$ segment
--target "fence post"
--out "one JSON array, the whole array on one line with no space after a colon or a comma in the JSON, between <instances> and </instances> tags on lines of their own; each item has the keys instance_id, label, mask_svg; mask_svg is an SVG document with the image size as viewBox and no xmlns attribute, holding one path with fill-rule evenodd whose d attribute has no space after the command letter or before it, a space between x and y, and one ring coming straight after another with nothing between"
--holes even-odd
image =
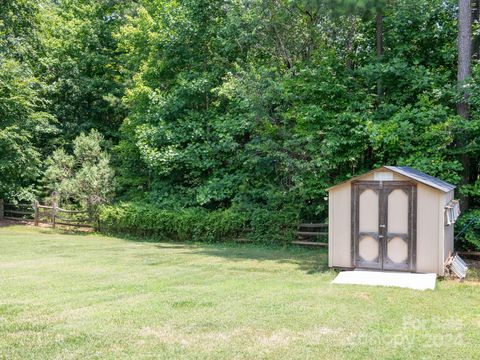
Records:
<instances>
[{"instance_id":1,"label":"fence post","mask_svg":"<svg viewBox=\"0 0 480 360\"><path fill-rule=\"evenodd\" d=\"M4 203L3 199L0 199L0 221L4 219Z\"/></svg>"},{"instance_id":2,"label":"fence post","mask_svg":"<svg viewBox=\"0 0 480 360\"><path fill-rule=\"evenodd\" d=\"M39 208L38 206L39 204L37 200L35 200L34 203L34 226L38 226L39 224Z\"/></svg>"},{"instance_id":3,"label":"fence post","mask_svg":"<svg viewBox=\"0 0 480 360\"><path fill-rule=\"evenodd\" d=\"M56 226L56 221L57 203L57 192L55 191L53 191L51 197L52 195L52 228L55 228Z\"/></svg>"},{"instance_id":4,"label":"fence post","mask_svg":"<svg viewBox=\"0 0 480 360\"><path fill-rule=\"evenodd\" d=\"M55 228L56 226L56 216L57 206L56 199L54 199L52 206L52 228Z\"/></svg>"}]
</instances>

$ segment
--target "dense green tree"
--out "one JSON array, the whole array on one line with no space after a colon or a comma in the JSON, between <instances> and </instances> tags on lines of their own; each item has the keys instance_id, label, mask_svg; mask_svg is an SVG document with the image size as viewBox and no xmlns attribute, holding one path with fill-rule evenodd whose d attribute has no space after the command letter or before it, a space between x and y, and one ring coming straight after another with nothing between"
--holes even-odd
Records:
<instances>
[{"instance_id":1,"label":"dense green tree","mask_svg":"<svg viewBox=\"0 0 480 360\"><path fill-rule=\"evenodd\" d=\"M54 154L58 175L69 178L75 137L95 127L113 149L112 163L118 175L118 198L149 203L163 209L196 208L199 214L213 209L239 213L265 235L277 228L286 229L300 219L323 219L326 215L325 187L382 164L409 165L459 185L471 208L480 207L480 102L479 67L475 59L470 72L457 81L458 57L468 64L470 40L459 54L457 46L458 28L472 32L478 55L478 25L458 22L472 11L467 0L460 15L457 0L138 0L133 2L117 0L3 1L0 13L0 169L9 174L0 181L1 195L10 197L40 189L38 179L45 167L45 159L55 148L65 147ZM469 112L457 114L457 103ZM56 172L49 166L47 178Z\"/></svg>"},{"instance_id":2,"label":"dense green tree","mask_svg":"<svg viewBox=\"0 0 480 360\"><path fill-rule=\"evenodd\" d=\"M121 43L134 76L134 84L127 96L130 112L123 126L123 139L118 148L123 164L125 190L133 189L159 203L186 206L267 206L272 201L272 211L281 203L295 202L310 216L324 214L325 206L323 189L341 179L380 164L407 164L457 183L462 166L453 151L458 120L455 116L455 61L456 11L452 4L441 1L364 2L355 4L347 2L270 1L217 3L192 0L165 2L145 1L137 16L130 18L120 32ZM382 12L382 58L375 49L378 38L375 14L380 8ZM378 79L382 84L382 102L378 103Z\"/></svg>"},{"instance_id":3,"label":"dense green tree","mask_svg":"<svg viewBox=\"0 0 480 360\"><path fill-rule=\"evenodd\" d=\"M124 94L125 78L121 71L121 61L113 34L122 23L125 14L131 6L127 2L118 0L63 0L48 8L48 26L44 30L45 44L47 53L43 60L45 82L49 84L48 98L51 102L50 111L57 117L62 134L58 142L68 144L81 132L96 128L109 138L115 139L118 134L118 129L124 117L125 109L120 100Z\"/></svg>"},{"instance_id":4,"label":"dense green tree","mask_svg":"<svg viewBox=\"0 0 480 360\"><path fill-rule=\"evenodd\" d=\"M47 84L37 75L37 64L42 48L42 39L38 32L40 28L41 18L39 2L29 0L17 1L4 0L1 5L0 18L0 175L0 198L6 198L16 200L31 200L34 196L34 186L35 182L41 174L41 166L42 154L48 151L48 138L56 134L55 118L47 112L48 103L45 98Z\"/></svg>"},{"instance_id":5,"label":"dense green tree","mask_svg":"<svg viewBox=\"0 0 480 360\"><path fill-rule=\"evenodd\" d=\"M102 149L103 136L97 130L92 130L88 135L81 133L73 142L73 153L69 154L62 148L55 150L50 158L47 159L47 168L45 172L44 181L47 188L50 193L55 193L58 201L62 204L80 206L93 214L99 205L107 203L111 200L114 188L114 172L110 165L110 157L108 153Z\"/></svg>"}]
</instances>

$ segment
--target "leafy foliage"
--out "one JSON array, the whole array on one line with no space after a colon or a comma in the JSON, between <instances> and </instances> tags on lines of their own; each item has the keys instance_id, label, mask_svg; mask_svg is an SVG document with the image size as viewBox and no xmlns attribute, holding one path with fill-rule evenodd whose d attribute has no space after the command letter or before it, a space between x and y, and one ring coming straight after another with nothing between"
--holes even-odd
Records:
<instances>
[{"instance_id":1,"label":"leafy foliage","mask_svg":"<svg viewBox=\"0 0 480 360\"><path fill-rule=\"evenodd\" d=\"M322 218L326 215L325 188L350 176L383 164L409 165L458 184L462 166L452 150L456 143L456 129L461 120L456 117L454 105L455 31L455 9L441 1L401 2L394 7L385 5L385 54L379 63L370 48L374 38L373 18L367 10L375 4L364 4L353 9L349 3L335 5L336 12L322 14L319 9L331 9L332 4L273 1L252 3L247 8L242 1L222 6L200 1L180 2L144 2L138 17L130 19L120 32L128 64L135 73L133 86L127 96L130 112L122 127L122 140L117 149L122 158L121 182L127 198L132 196L168 208L198 206L213 209L234 206L250 213L259 207L269 212L296 206L297 217ZM378 77L382 80L384 94L380 103L374 91ZM327 24L341 35L327 33ZM145 50L141 53L134 50L136 45ZM433 51L435 56L424 56Z\"/></svg>"},{"instance_id":2,"label":"leafy foliage","mask_svg":"<svg viewBox=\"0 0 480 360\"><path fill-rule=\"evenodd\" d=\"M118 57L116 41L112 36L122 22L123 14L129 7L126 2L106 0L94 1L87 0L77 1L65 0L49 7L44 24L48 26L44 29L46 41L45 47L48 52L43 64L43 75L49 86L46 96L50 101L50 111L57 117L62 134L59 144L69 144L78 135L93 128L98 129L108 138L116 138L118 129L124 116L125 109L120 100L124 94L125 80L122 76Z\"/></svg>"},{"instance_id":3,"label":"leafy foliage","mask_svg":"<svg viewBox=\"0 0 480 360\"><path fill-rule=\"evenodd\" d=\"M73 139L95 127L112 145L112 165L117 173L118 199L160 211L236 213L253 228L252 237L280 241L290 237L298 219L323 221L327 215L326 187L380 165L409 165L456 184L473 209L480 207L480 165L479 69L476 59L473 63L472 76L459 92L467 91L471 117L466 120L456 115L456 103L461 99L456 82L457 7L454 0L383 1L319 0L142 0L131 2L116 0L6 1L0 16L0 70L0 170L7 173L0 182L2 197L19 197L41 191L38 181L45 169L45 159L58 147L52 159L65 168L54 170L51 161L45 177L60 185L62 176L76 177L78 168ZM383 52L376 52L376 15L382 13ZM104 165L98 163L80 176L87 179ZM77 187L64 182L64 194L72 194ZM110 183L107 169L98 184ZM72 195L71 202L92 202ZM475 45L478 49L478 28L475 24ZM100 188L81 190L97 194Z\"/></svg>"},{"instance_id":4,"label":"leafy foliage","mask_svg":"<svg viewBox=\"0 0 480 360\"><path fill-rule=\"evenodd\" d=\"M35 31L38 27L39 17L39 7L35 2L26 0L17 2L8 0L3 2L0 14L0 175L0 198L6 198L14 200L32 200L34 196L34 183L41 173L41 163L42 155L49 150L47 138L56 134L55 118L46 111L46 102L44 98L46 84L36 76L34 64L41 46L39 39Z\"/></svg>"},{"instance_id":5,"label":"leafy foliage","mask_svg":"<svg viewBox=\"0 0 480 360\"><path fill-rule=\"evenodd\" d=\"M186 210L176 211L159 209L152 205L129 203L122 203L115 206L103 206L100 213L101 229L108 232L163 238L185 241L199 240L208 241L223 241L239 235L244 230L245 220L237 213L230 210L209 212L202 209L191 208Z\"/></svg>"},{"instance_id":6,"label":"leafy foliage","mask_svg":"<svg viewBox=\"0 0 480 360\"><path fill-rule=\"evenodd\" d=\"M88 135L81 134L73 141L73 155L67 154L63 148L55 150L52 155L47 161L47 167L44 180L49 191L56 193L62 203L71 203L78 204L93 214L99 205L107 203L112 199L114 185L113 182L114 172L110 165L110 157L106 152L101 149L102 135L93 129Z\"/></svg>"},{"instance_id":7,"label":"leafy foliage","mask_svg":"<svg viewBox=\"0 0 480 360\"><path fill-rule=\"evenodd\" d=\"M459 233L459 238L456 244L456 248L468 250L473 249L480 252L480 209L475 209L470 211L463 215L455 225L455 232Z\"/></svg>"}]
</instances>

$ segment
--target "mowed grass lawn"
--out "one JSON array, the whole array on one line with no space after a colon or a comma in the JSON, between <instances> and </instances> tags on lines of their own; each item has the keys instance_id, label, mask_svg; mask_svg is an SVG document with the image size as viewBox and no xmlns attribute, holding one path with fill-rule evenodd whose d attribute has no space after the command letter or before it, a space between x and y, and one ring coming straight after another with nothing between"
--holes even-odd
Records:
<instances>
[{"instance_id":1,"label":"mowed grass lawn","mask_svg":"<svg viewBox=\"0 0 480 360\"><path fill-rule=\"evenodd\" d=\"M326 268L327 255L325 250L288 249L257 247L252 245L190 244L139 242L97 235L65 234L48 229L14 226L0 228L0 357L7 359L39 359L136 358L248 359L259 358L282 359L380 359L425 358L476 359L480 358L480 286L474 282L439 281L436 290L423 292L405 289L335 285L329 284L336 274Z\"/></svg>"}]
</instances>

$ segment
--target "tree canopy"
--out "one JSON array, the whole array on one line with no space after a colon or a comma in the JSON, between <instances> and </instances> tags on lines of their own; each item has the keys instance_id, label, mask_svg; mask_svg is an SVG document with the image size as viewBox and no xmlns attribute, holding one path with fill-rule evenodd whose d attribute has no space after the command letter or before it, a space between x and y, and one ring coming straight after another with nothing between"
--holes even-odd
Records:
<instances>
[{"instance_id":1,"label":"tree canopy","mask_svg":"<svg viewBox=\"0 0 480 360\"><path fill-rule=\"evenodd\" d=\"M473 55L471 76L457 88L457 65L458 7L455 0L382 1L318 0L140 0L133 2L117 0L3 0L0 15L0 197L26 199L45 193L44 180L53 170L49 155L68 160L76 137L95 128L103 137L117 175L116 199L143 202L165 209L201 208L205 210L233 209L265 219L266 214L291 219L322 219L326 217L326 187L379 165L408 165L461 186L471 208L480 207L480 92L478 59ZM459 100L469 102L469 117L456 115ZM474 21L474 46L478 47L478 21Z\"/></svg>"}]
</instances>

